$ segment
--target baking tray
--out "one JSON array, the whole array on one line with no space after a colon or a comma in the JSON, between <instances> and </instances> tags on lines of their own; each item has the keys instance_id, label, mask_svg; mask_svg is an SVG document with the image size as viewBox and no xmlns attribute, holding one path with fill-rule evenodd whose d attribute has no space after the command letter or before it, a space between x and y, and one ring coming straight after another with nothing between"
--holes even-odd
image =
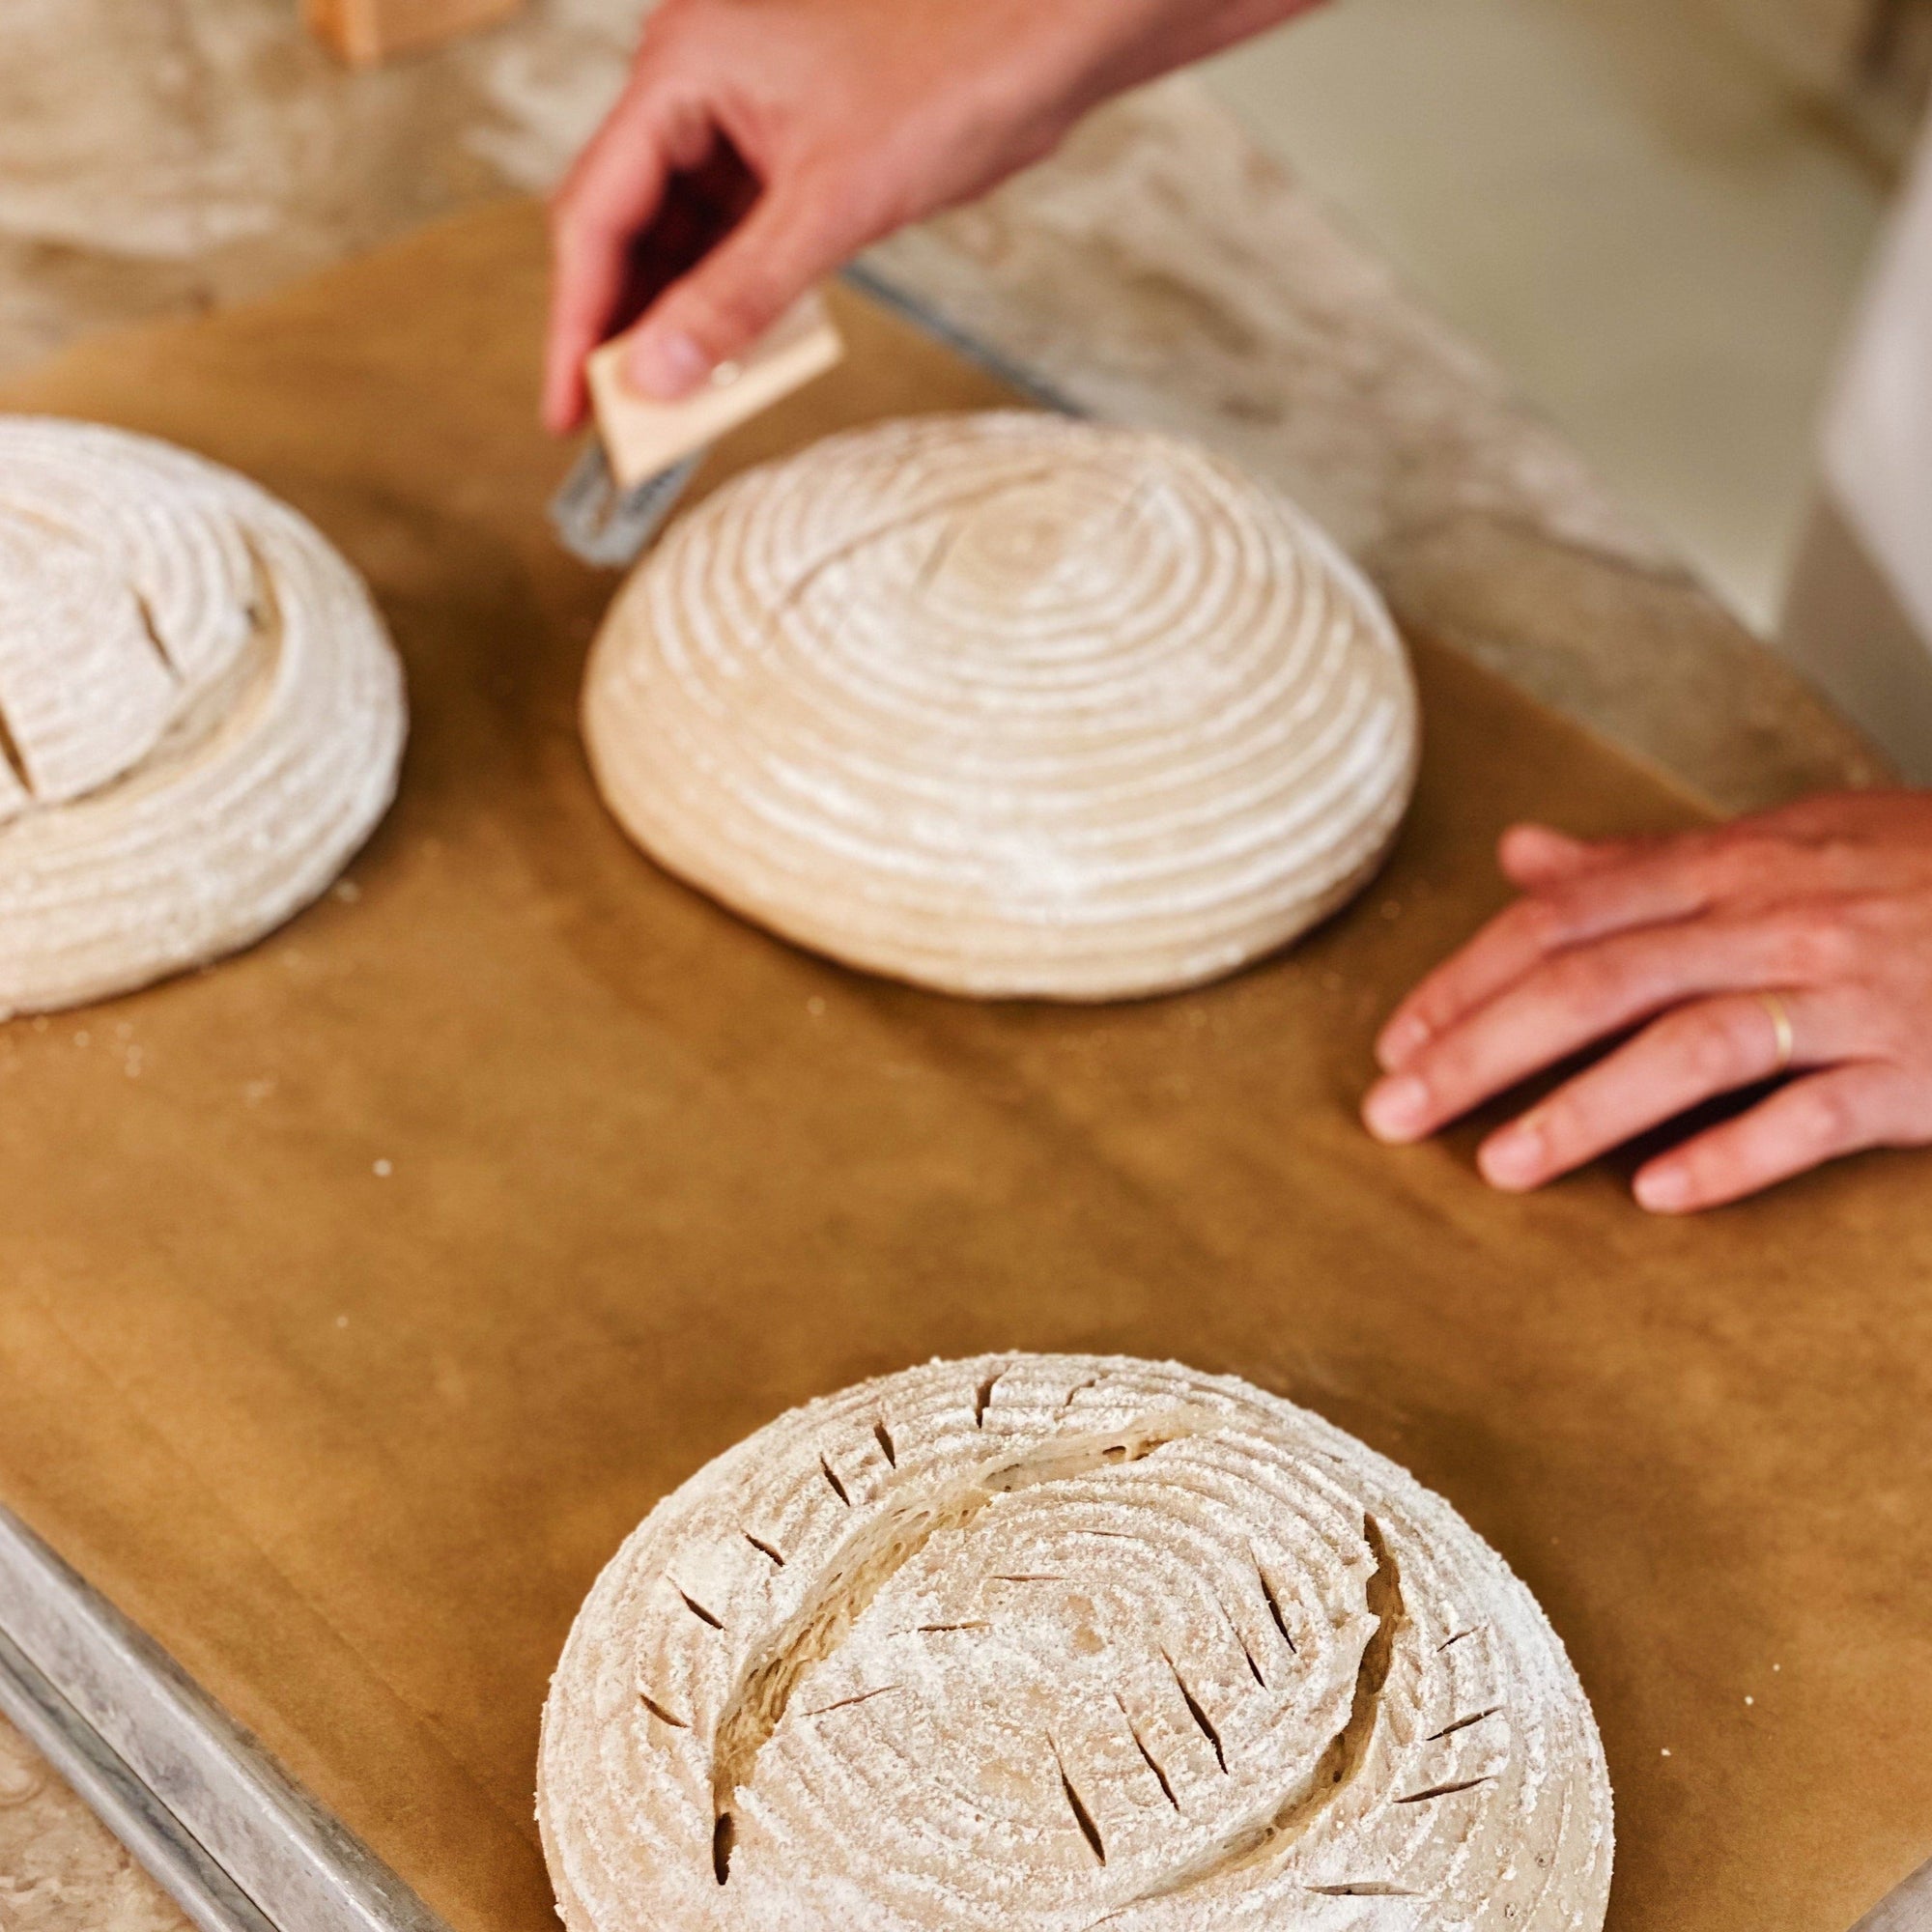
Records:
<instances>
[{"instance_id":1,"label":"baking tray","mask_svg":"<svg viewBox=\"0 0 1932 1932\"><path fill-rule=\"evenodd\" d=\"M414 720L400 799L337 893L242 957L134 997L0 1033L0 1502L179 1664L174 1700L218 1761L280 1767L177 1823L240 1882L231 1816L270 1818L283 1848L334 1820L367 1848L360 1898L415 1899L457 1932L534 1932L552 1914L529 1802L537 1712L569 1619L598 1567L660 1494L781 1407L867 1374L991 1348L1122 1350L1237 1373L1317 1408L1446 1492L1535 1589L1570 1648L1601 1718L1620 1809L1612 1932L1840 1932L1932 1851L1932 1192L1923 1156L1851 1161L1732 1211L1671 1224L1634 1212L1617 1161L1522 1200L1492 1194L1470 1171L1477 1122L1412 1151L1375 1148L1354 1120L1376 1024L1404 987L1506 896L1489 855L1503 825L1538 813L1582 833L1694 823L1695 802L1418 634L1427 745L1415 808L1386 871L1352 908L1283 956L1186 996L1088 1010L956 1002L852 974L760 934L656 870L617 834L590 786L574 716L583 655L611 587L557 552L542 514L560 463L530 416L547 268L540 216L515 205L469 217L249 307L87 345L0 393L0 401L146 428L236 466L304 509L368 576L407 661ZM841 296L849 363L721 445L698 487L842 425L907 411L1012 402L1011 387L870 302ZM309 1921L253 1866L236 1889L264 1911ZM156 1766L125 1729L105 1741L154 1789ZM87 1703L18 1643L71 1711Z\"/></svg>"}]
</instances>

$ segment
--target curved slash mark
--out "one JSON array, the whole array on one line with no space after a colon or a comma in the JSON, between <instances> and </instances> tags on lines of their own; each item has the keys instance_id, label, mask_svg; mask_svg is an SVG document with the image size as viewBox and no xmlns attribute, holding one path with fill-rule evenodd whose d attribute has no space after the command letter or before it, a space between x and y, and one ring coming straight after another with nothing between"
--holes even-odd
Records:
<instances>
[{"instance_id":1,"label":"curved slash mark","mask_svg":"<svg viewBox=\"0 0 1932 1932\"><path fill-rule=\"evenodd\" d=\"M715 1631L724 1631L722 1620L673 1581L672 1585L689 1610L699 1619Z\"/></svg>"},{"instance_id":2,"label":"curved slash mark","mask_svg":"<svg viewBox=\"0 0 1932 1932\"><path fill-rule=\"evenodd\" d=\"M1431 1742L1440 1741L1500 1713L1502 1706L1494 1706L1457 1719L1430 1736L1426 1741Z\"/></svg>"},{"instance_id":3,"label":"curved slash mark","mask_svg":"<svg viewBox=\"0 0 1932 1932\"><path fill-rule=\"evenodd\" d=\"M1297 1648L1288 1628L1273 1586L1261 1562L1258 1554L1250 1546L1262 1593L1272 1621L1291 1653L1298 1655Z\"/></svg>"},{"instance_id":4,"label":"curved slash mark","mask_svg":"<svg viewBox=\"0 0 1932 1932\"><path fill-rule=\"evenodd\" d=\"M748 1531L743 1533L746 1542L779 1568L784 1568L786 1558L772 1545Z\"/></svg>"},{"instance_id":5,"label":"curved slash mark","mask_svg":"<svg viewBox=\"0 0 1932 1932\"><path fill-rule=\"evenodd\" d=\"M976 1428L983 1428L985 1414L991 1403L995 1387L1006 1370L1002 1369L980 1382L976 1390L974 1415Z\"/></svg>"},{"instance_id":6,"label":"curved slash mark","mask_svg":"<svg viewBox=\"0 0 1932 1932\"><path fill-rule=\"evenodd\" d=\"M163 669L172 681L179 684L182 674L167 646L152 608L147 599L137 592L134 596L140 621L149 643Z\"/></svg>"},{"instance_id":7,"label":"curved slash mark","mask_svg":"<svg viewBox=\"0 0 1932 1932\"><path fill-rule=\"evenodd\" d=\"M890 1467L896 1469L896 1453L894 1439L883 1419L875 1421L872 1434Z\"/></svg>"},{"instance_id":8,"label":"curved slash mark","mask_svg":"<svg viewBox=\"0 0 1932 1932\"><path fill-rule=\"evenodd\" d=\"M1049 1736L1048 1740L1059 1773L1064 1793L1075 1822L1100 1865L1104 1867L1107 1861L1103 1840L1095 1823L1069 1776L1056 1741Z\"/></svg>"},{"instance_id":9,"label":"curved slash mark","mask_svg":"<svg viewBox=\"0 0 1932 1932\"><path fill-rule=\"evenodd\" d=\"M847 1507L851 1507L851 1498L844 1485L832 1467L826 1455L821 1453L819 1460L821 1469L828 1483L841 1503Z\"/></svg>"},{"instance_id":10,"label":"curved slash mark","mask_svg":"<svg viewBox=\"0 0 1932 1932\"><path fill-rule=\"evenodd\" d=\"M1493 1781L1493 1774L1433 1786L1418 1792L1396 1799L1395 1804L1411 1804L1427 1802L1475 1788Z\"/></svg>"},{"instance_id":11,"label":"curved slash mark","mask_svg":"<svg viewBox=\"0 0 1932 1932\"><path fill-rule=\"evenodd\" d=\"M27 767L25 759L9 719L0 711L0 757L22 792L30 799L36 797L36 789Z\"/></svg>"},{"instance_id":12,"label":"curved slash mark","mask_svg":"<svg viewBox=\"0 0 1932 1932\"><path fill-rule=\"evenodd\" d=\"M843 1709L863 1704L876 1697L900 1690L901 1686L894 1684L872 1689L802 1713L804 1717L814 1718Z\"/></svg>"},{"instance_id":13,"label":"curved slash mark","mask_svg":"<svg viewBox=\"0 0 1932 1932\"><path fill-rule=\"evenodd\" d=\"M1242 1653L1252 1677L1259 1687L1266 1689L1266 1682L1260 1665L1244 1635L1224 1604L1218 1605Z\"/></svg>"},{"instance_id":14,"label":"curved slash mark","mask_svg":"<svg viewBox=\"0 0 1932 1932\"><path fill-rule=\"evenodd\" d=\"M1212 1748L1221 1772L1226 1776L1228 1768L1222 1741L1217 1730L1179 1672L1172 1658L1163 1652L1187 1709L1194 1721Z\"/></svg>"},{"instance_id":15,"label":"curved slash mark","mask_svg":"<svg viewBox=\"0 0 1932 1932\"><path fill-rule=\"evenodd\" d=\"M1178 1800L1164 1769L1154 1757L1142 1738L1117 1690L1115 1697L1130 1735L1147 1766L1157 1781L1164 1796L1177 1814L1179 1810Z\"/></svg>"},{"instance_id":16,"label":"curved slash mark","mask_svg":"<svg viewBox=\"0 0 1932 1932\"><path fill-rule=\"evenodd\" d=\"M679 1729L690 1729L688 1721L677 1717L641 1690L639 1694L641 1703L651 1715L667 1724Z\"/></svg>"}]
</instances>

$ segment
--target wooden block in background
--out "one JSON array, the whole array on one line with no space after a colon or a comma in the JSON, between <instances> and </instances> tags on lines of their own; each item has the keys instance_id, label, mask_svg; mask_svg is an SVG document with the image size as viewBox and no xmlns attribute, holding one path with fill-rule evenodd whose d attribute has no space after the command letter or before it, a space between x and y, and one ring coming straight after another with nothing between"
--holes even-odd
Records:
<instances>
[{"instance_id":1,"label":"wooden block in background","mask_svg":"<svg viewBox=\"0 0 1932 1932\"><path fill-rule=\"evenodd\" d=\"M521 10L526 0L303 0L308 27L342 59L354 66L374 66L389 56L422 49L469 32L498 23Z\"/></svg>"}]
</instances>

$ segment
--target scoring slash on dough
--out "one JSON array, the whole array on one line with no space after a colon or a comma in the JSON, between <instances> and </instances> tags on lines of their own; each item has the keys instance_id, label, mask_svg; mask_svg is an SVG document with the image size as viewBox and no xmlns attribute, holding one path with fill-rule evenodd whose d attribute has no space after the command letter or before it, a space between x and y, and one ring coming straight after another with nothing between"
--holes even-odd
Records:
<instances>
[{"instance_id":1,"label":"scoring slash on dough","mask_svg":"<svg viewBox=\"0 0 1932 1932\"><path fill-rule=\"evenodd\" d=\"M785 937L865 969L961 994L1094 1000L1162 992L1217 978L1288 942L1349 899L1381 863L1413 788L1419 735L1415 692L1401 640L1374 591L1321 532L1281 497L1203 450L1165 436L1023 412L909 418L841 435L737 478L678 524L620 592L591 656L582 710L599 787L620 822L665 867Z\"/></svg>"},{"instance_id":2,"label":"scoring slash on dough","mask_svg":"<svg viewBox=\"0 0 1932 1932\"><path fill-rule=\"evenodd\" d=\"M700 1471L654 1510L598 1578L568 1639L544 1713L537 1814L568 1932L1194 1932L1291 1927L1354 1932L1600 1932L1613 1854L1611 1798L1597 1727L1563 1647L1526 1588L1446 1502L1349 1435L1239 1380L1126 1358L1010 1355L923 1366L791 1410Z\"/></svg>"},{"instance_id":3,"label":"scoring slash on dough","mask_svg":"<svg viewBox=\"0 0 1932 1932\"><path fill-rule=\"evenodd\" d=\"M393 796L407 723L401 668L360 578L304 519L240 476L167 444L115 429L56 419L0 416L0 1015L68 1006L134 988L250 944L322 894L379 821Z\"/></svg>"}]
</instances>

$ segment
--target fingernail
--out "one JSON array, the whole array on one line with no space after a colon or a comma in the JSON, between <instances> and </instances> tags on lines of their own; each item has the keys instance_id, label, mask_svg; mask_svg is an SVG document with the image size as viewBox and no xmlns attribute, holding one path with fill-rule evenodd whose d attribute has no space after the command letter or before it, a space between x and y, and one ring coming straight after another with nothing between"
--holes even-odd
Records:
<instances>
[{"instance_id":1,"label":"fingernail","mask_svg":"<svg viewBox=\"0 0 1932 1932\"><path fill-rule=\"evenodd\" d=\"M1386 1068L1394 1069L1426 1044L1430 1037L1430 1029L1422 1019L1412 1014L1396 1019L1386 1028L1378 1042L1378 1059Z\"/></svg>"},{"instance_id":2,"label":"fingernail","mask_svg":"<svg viewBox=\"0 0 1932 1932\"><path fill-rule=\"evenodd\" d=\"M670 402L687 396L707 379L711 367L709 359L695 339L678 332L663 334L647 331L635 342L623 364L626 384L655 400Z\"/></svg>"},{"instance_id":3,"label":"fingernail","mask_svg":"<svg viewBox=\"0 0 1932 1932\"><path fill-rule=\"evenodd\" d=\"M1528 1188L1541 1178L1547 1155L1547 1144L1540 1126L1527 1117L1504 1128L1483 1146L1477 1158L1484 1177L1496 1186L1512 1190Z\"/></svg>"},{"instance_id":4,"label":"fingernail","mask_svg":"<svg viewBox=\"0 0 1932 1932\"><path fill-rule=\"evenodd\" d=\"M1634 1191L1638 1204L1650 1211L1669 1212L1688 1205L1691 1192L1690 1177L1681 1167L1667 1166L1643 1170L1634 1181Z\"/></svg>"},{"instance_id":5,"label":"fingernail","mask_svg":"<svg viewBox=\"0 0 1932 1932\"><path fill-rule=\"evenodd\" d=\"M1364 1117L1371 1131L1380 1140L1396 1142L1410 1140L1421 1132L1429 1100L1428 1090L1420 1079L1411 1075L1402 1075L1383 1081L1372 1090L1364 1104Z\"/></svg>"}]
</instances>

